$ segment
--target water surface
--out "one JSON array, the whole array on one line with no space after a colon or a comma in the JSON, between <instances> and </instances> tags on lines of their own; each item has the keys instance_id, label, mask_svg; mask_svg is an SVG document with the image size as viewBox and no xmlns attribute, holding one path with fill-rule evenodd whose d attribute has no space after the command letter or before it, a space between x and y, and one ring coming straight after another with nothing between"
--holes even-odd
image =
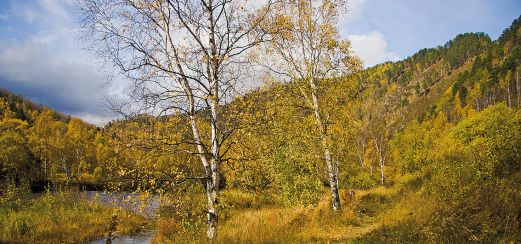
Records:
<instances>
[{"instance_id":1,"label":"water surface","mask_svg":"<svg viewBox=\"0 0 521 244\"><path fill-rule=\"evenodd\" d=\"M148 217L153 217L156 215L160 205L159 199L157 197L143 198L138 194L121 192L112 193L100 191L86 191L81 193L86 200L92 201L96 201L100 204L113 207L121 207L141 215ZM119 236L116 234L117 238L112 241L113 244L133 244L150 243L154 235L154 231L148 230L143 230L135 235L127 235ZM102 244L106 243L106 237L90 242L93 244Z\"/></svg>"}]
</instances>

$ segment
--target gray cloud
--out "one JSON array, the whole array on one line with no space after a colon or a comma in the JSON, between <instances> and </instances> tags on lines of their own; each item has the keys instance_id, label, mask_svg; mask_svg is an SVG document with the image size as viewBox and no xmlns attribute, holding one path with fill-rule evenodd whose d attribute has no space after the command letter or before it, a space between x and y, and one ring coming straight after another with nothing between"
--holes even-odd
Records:
<instances>
[{"instance_id":1,"label":"gray cloud","mask_svg":"<svg viewBox=\"0 0 521 244\"><path fill-rule=\"evenodd\" d=\"M56 57L47 51L44 44L31 42L31 43L8 45L0 42L0 45L9 47L0 52L0 85L13 92L21 94L38 103L40 103L68 114L88 118L110 116L104 111L103 104L103 96L102 87L104 78L102 74L98 72L92 64L86 63L80 60L73 62ZM100 121L91 121L88 122L99 123Z\"/></svg>"},{"instance_id":2,"label":"gray cloud","mask_svg":"<svg viewBox=\"0 0 521 244\"><path fill-rule=\"evenodd\" d=\"M39 4L27 5L15 5L19 2L12 2L12 9L16 10L21 8L28 10L18 12L19 17L29 23L32 29L23 30L25 34L14 37L0 34L0 82L0 86L28 98L37 103L45 105L64 113L79 117L95 124L101 125L115 117L108 113L104 105L104 95L110 93L106 84L106 75L101 71L100 67L92 56L82 51L75 37L76 33L66 9L71 7L70 2L62 0L38 0ZM25 16L29 12L38 14L28 20ZM35 23L39 17L46 20L41 22ZM14 23L12 27L16 28L18 23ZM14 10L9 14L17 14Z\"/></svg>"}]
</instances>

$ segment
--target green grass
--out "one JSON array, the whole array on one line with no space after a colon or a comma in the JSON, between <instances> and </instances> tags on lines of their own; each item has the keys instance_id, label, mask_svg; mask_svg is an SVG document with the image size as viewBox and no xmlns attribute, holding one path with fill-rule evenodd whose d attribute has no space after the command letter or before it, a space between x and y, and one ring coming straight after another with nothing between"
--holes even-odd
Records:
<instances>
[{"instance_id":1,"label":"green grass","mask_svg":"<svg viewBox=\"0 0 521 244\"><path fill-rule=\"evenodd\" d=\"M4 200L0 201L0 243L82 243L101 238L107 235L110 225L110 221L113 214L117 215L117 235L130 234L135 233L142 229L145 222L144 218L131 213L125 210L115 209L78 199L73 193L67 192L58 192L56 193L46 193L37 197L19 197L15 199Z\"/></svg>"}]
</instances>

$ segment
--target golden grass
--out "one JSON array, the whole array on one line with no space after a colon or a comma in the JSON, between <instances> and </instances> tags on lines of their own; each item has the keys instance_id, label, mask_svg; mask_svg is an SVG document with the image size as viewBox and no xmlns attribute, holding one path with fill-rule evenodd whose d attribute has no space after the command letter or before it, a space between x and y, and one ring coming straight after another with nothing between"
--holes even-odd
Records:
<instances>
[{"instance_id":1,"label":"golden grass","mask_svg":"<svg viewBox=\"0 0 521 244\"><path fill-rule=\"evenodd\" d=\"M334 213L330 208L329 194L325 194L317 206L297 207L264 208L256 210L247 210L237 211L233 213L231 218L220 226L218 240L219 243L290 243L313 242L327 242L334 241L351 242L377 229L382 225L377 218L368 216L360 213L358 207L363 196L375 195L378 196L392 197L398 194L398 190L381 187L366 191L359 191L355 199L343 199L343 207L340 212ZM342 191L341 195L346 195Z\"/></svg>"},{"instance_id":2,"label":"golden grass","mask_svg":"<svg viewBox=\"0 0 521 244\"><path fill-rule=\"evenodd\" d=\"M102 238L106 235L109 227L112 214L116 213L118 222L117 229L117 234L128 234L136 232L140 230L145 222L143 218L123 210L117 210L91 203L77 200L71 194L65 193L48 193L43 196L32 199L28 199L20 200L16 202L4 203L0 206L0 243L80 243Z\"/></svg>"},{"instance_id":3,"label":"golden grass","mask_svg":"<svg viewBox=\"0 0 521 244\"><path fill-rule=\"evenodd\" d=\"M302 208L273 208L269 209L251 210L244 211L235 215L222 226L219 230L219 242L235 242L239 243L248 242L258 243L270 241L271 242L287 242L292 240L292 238L298 230L299 225L298 221L302 219L307 209Z\"/></svg>"},{"instance_id":4,"label":"golden grass","mask_svg":"<svg viewBox=\"0 0 521 244\"><path fill-rule=\"evenodd\" d=\"M327 243L331 242L350 243L364 242L364 237L380 232L384 227L397 225L414 217L429 215L428 208L417 210L412 216L410 213L411 209L416 209L423 204L431 204L426 202L416 190L404 190L409 183L414 181L418 177L409 177L393 187L378 187L367 190L356 191L354 199L343 190L340 192L342 205L342 209L338 212L333 212L330 207L330 195L326 190L316 206L284 206L279 203L267 205L263 201L259 201L253 194L236 191L228 191L222 194L231 208L226 210L226 218L221 219L219 226L216 243ZM180 233L162 233L172 226L177 226L175 221L162 220L158 227L156 239L160 243L175 242L167 236L174 236L176 244ZM204 226L199 226L196 234L201 236L192 238L192 242L204 242Z\"/></svg>"}]
</instances>

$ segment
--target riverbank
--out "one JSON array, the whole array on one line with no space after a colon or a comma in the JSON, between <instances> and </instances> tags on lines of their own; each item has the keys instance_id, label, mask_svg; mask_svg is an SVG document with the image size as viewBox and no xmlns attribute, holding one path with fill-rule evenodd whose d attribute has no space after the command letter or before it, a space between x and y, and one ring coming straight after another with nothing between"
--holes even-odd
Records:
<instances>
[{"instance_id":1,"label":"riverbank","mask_svg":"<svg viewBox=\"0 0 521 244\"><path fill-rule=\"evenodd\" d=\"M21 195L0 200L0 243L85 243L105 237L115 219L116 233L119 235L128 235L135 234L141 231L146 223L146 219L128 210L101 205L94 201L88 201L71 192L47 192L38 196Z\"/></svg>"}]
</instances>

